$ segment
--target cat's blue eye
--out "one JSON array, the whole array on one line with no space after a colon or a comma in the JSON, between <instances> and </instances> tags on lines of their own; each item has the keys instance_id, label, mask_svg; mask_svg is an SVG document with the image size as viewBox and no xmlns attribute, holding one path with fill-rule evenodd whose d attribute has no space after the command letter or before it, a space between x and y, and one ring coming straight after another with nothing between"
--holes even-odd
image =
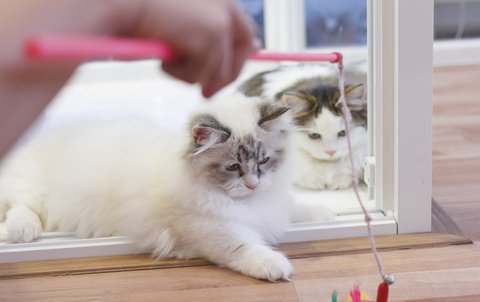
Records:
<instances>
[{"instance_id":1,"label":"cat's blue eye","mask_svg":"<svg viewBox=\"0 0 480 302\"><path fill-rule=\"evenodd\" d=\"M232 164L226 167L226 170L229 171L237 171L240 167L241 166L237 163L233 164Z\"/></svg>"},{"instance_id":2,"label":"cat's blue eye","mask_svg":"<svg viewBox=\"0 0 480 302\"><path fill-rule=\"evenodd\" d=\"M337 137L342 137L346 136L346 131L344 130L340 131L339 131L337 135L339 136Z\"/></svg>"},{"instance_id":3,"label":"cat's blue eye","mask_svg":"<svg viewBox=\"0 0 480 302\"><path fill-rule=\"evenodd\" d=\"M308 136L310 139L320 139L322 138L321 134L317 133L309 133Z\"/></svg>"},{"instance_id":4,"label":"cat's blue eye","mask_svg":"<svg viewBox=\"0 0 480 302\"><path fill-rule=\"evenodd\" d=\"M266 164L270 159L270 157L267 157L262 160L263 161L258 162L258 165Z\"/></svg>"}]
</instances>

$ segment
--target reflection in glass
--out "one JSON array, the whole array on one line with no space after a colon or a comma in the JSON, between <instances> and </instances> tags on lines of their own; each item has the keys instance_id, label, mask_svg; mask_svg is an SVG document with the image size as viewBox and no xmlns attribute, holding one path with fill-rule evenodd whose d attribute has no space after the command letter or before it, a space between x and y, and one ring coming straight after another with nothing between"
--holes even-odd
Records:
<instances>
[{"instance_id":1,"label":"reflection in glass","mask_svg":"<svg viewBox=\"0 0 480 302\"><path fill-rule=\"evenodd\" d=\"M250 16L253 19L257 26L257 36L260 40L262 43L262 45L265 45L264 30L264 11L263 0L239 0L239 3L243 6L245 10Z\"/></svg>"},{"instance_id":2,"label":"reflection in glass","mask_svg":"<svg viewBox=\"0 0 480 302\"><path fill-rule=\"evenodd\" d=\"M476 1L456 1L452 2L441 2L435 3L434 10L434 35L436 40L457 39L476 38L480 38L480 20L478 17L480 13L480 2Z\"/></svg>"},{"instance_id":3,"label":"reflection in glass","mask_svg":"<svg viewBox=\"0 0 480 302\"><path fill-rule=\"evenodd\" d=\"M319 0L305 0L307 47L347 46L350 45L365 45L367 40L367 19L366 0L349 0L345 1Z\"/></svg>"}]
</instances>

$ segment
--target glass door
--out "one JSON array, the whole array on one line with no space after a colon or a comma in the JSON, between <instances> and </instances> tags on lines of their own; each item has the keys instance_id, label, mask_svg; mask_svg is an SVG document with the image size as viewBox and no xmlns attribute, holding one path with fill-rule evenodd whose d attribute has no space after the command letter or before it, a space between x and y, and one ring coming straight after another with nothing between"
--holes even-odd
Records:
<instances>
[{"instance_id":1,"label":"glass door","mask_svg":"<svg viewBox=\"0 0 480 302\"><path fill-rule=\"evenodd\" d=\"M268 0L262 1L242 0L259 25L259 34L267 50L290 52L326 52L339 51L344 55L347 71L360 76L365 92L364 97L367 101L365 154L362 158L362 195L373 218L372 226L375 236L400 233L430 231L431 168L431 89L433 0L418 1L414 0L351 0L347 1L321 0ZM163 126L176 127L185 120L189 110L202 101L198 87L179 82L158 72L159 62L153 61L91 63L81 66L72 80L57 97L52 107L45 113L42 126L31 135L36 135L76 118L112 118L119 115L132 114L160 120ZM324 206L330 208L334 214L322 219L315 219L292 224L282 242L292 242L366 236L365 224L351 187L337 189L325 187L313 190L297 185L293 192L297 201L317 210ZM124 237L108 238L76 239L72 234L50 233L43 236L39 241L25 244L0 244L0 262L8 262L126 254L141 252ZM291 62L252 62L247 63L238 80L219 94L230 93L258 72L296 65ZM172 97L183 102L171 102Z\"/></svg>"}]
</instances>

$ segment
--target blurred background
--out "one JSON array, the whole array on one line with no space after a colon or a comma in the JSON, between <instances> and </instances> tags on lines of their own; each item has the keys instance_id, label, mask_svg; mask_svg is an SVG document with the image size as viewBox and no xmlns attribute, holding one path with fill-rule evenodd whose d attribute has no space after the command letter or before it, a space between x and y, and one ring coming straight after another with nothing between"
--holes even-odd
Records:
<instances>
[{"instance_id":1,"label":"blurred background","mask_svg":"<svg viewBox=\"0 0 480 302\"><path fill-rule=\"evenodd\" d=\"M304 0L305 12L306 42L306 48L341 46L366 45L367 41L367 0ZM435 0L434 15L434 40L468 39L480 37L480 0ZM264 42L264 0L239 0L258 25L259 31L257 36Z\"/></svg>"}]
</instances>

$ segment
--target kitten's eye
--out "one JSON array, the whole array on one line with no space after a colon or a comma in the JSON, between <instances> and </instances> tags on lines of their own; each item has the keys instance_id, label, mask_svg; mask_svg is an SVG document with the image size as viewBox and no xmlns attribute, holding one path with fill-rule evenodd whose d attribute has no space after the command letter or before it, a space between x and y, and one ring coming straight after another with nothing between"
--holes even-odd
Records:
<instances>
[{"instance_id":1,"label":"kitten's eye","mask_svg":"<svg viewBox=\"0 0 480 302\"><path fill-rule=\"evenodd\" d=\"M263 161L258 162L258 166L259 165L265 164L269 161L270 157L267 157L262 160Z\"/></svg>"},{"instance_id":2,"label":"kitten's eye","mask_svg":"<svg viewBox=\"0 0 480 302\"><path fill-rule=\"evenodd\" d=\"M317 133L309 133L308 136L310 139L321 139L322 135L321 137L321 134Z\"/></svg>"},{"instance_id":3,"label":"kitten's eye","mask_svg":"<svg viewBox=\"0 0 480 302\"><path fill-rule=\"evenodd\" d=\"M344 130L340 131L339 131L337 135L339 136L337 137L342 137L346 136L346 131Z\"/></svg>"},{"instance_id":4,"label":"kitten's eye","mask_svg":"<svg viewBox=\"0 0 480 302\"><path fill-rule=\"evenodd\" d=\"M239 169L240 165L237 163L233 164L232 164L226 167L226 170L229 171L237 171Z\"/></svg>"}]
</instances>

